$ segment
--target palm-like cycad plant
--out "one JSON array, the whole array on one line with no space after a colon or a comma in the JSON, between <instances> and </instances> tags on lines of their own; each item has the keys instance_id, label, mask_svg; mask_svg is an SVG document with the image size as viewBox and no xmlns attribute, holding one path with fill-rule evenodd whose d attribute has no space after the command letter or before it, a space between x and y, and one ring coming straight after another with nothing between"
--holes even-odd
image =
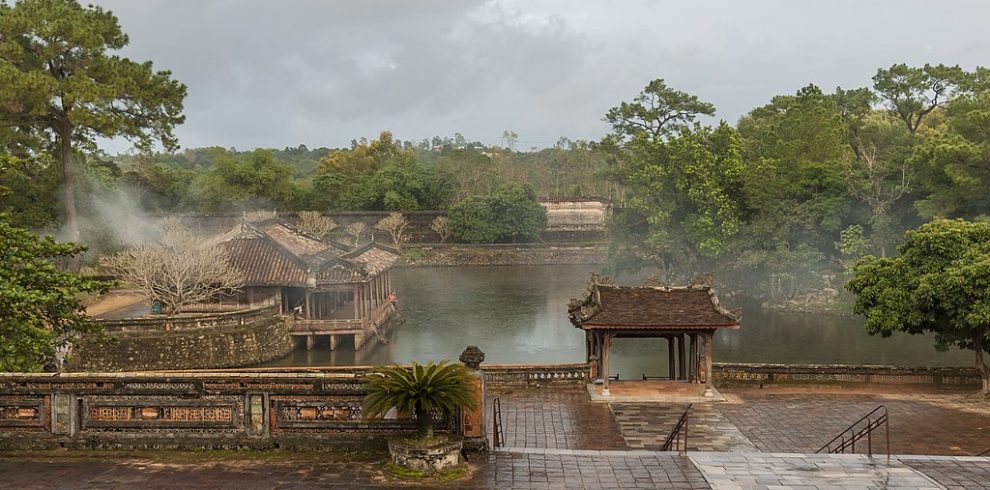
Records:
<instances>
[{"instance_id":1,"label":"palm-like cycad plant","mask_svg":"<svg viewBox=\"0 0 990 490\"><path fill-rule=\"evenodd\" d=\"M425 365L414 363L410 369L399 366L379 367L366 377L369 387L364 406L364 413L369 416L383 415L393 407L402 412L415 411L417 426L417 435L420 441L424 442L433 435L432 411L438 410L446 414L453 413L459 406L466 406L473 409L477 405L470 383L472 376L464 366L457 364L449 365L444 361L437 364L432 362Z\"/></svg>"}]
</instances>

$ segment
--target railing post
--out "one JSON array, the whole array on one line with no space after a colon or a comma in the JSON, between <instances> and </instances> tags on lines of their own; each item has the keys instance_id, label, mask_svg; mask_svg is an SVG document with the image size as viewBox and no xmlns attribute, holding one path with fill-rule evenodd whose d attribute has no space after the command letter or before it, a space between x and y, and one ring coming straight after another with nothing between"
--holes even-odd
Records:
<instances>
[{"instance_id":1,"label":"railing post","mask_svg":"<svg viewBox=\"0 0 990 490\"><path fill-rule=\"evenodd\" d=\"M461 410L461 431L464 438L464 446L465 450L482 451L487 451L488 447L485 402L485 386L484 373L480 368L480 364L484 361L485 355L477 346L468 346L461 354L459 359L471 373L473 377L471 382L476 408L472 409L465 407Z\"/></svg>"}]
</instances>

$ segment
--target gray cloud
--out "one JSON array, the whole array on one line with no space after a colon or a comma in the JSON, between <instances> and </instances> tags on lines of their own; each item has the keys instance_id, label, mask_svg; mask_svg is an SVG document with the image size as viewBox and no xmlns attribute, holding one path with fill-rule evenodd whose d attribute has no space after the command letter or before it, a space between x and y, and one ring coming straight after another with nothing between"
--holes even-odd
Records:
<instances>
[{"instance_id":1,"label":"gray cloud","mask_svg":"<svg viewBox=\"0 0 990 490\"><path fill-rule=\"evenodd\" d=\"M601 117L608 108L635 95L650 79L661 77L674 87L699 95L719 107L719 117L732 121L777 94L793 92L811 82L826 88L865 86L877 68L895 63L941 62L972 67L985 61L990 45L981 25L990 15L990 4L978 1L931 2L919 0L798 2L788 1L715 1L697 2L603 1L355 1L351 2L231 0L100 0L96 3L115 12L132 42L124 54L139 60L149 59L188 85L187 122L177 131L184 146L342 146L352 139L390 128L399 138L415 140L459 131L469 138L496 144L504 128L518 132L521 147L552 145L561 135L594 140L608 130ZM126 150L126 143L110 142L111 151Z\"/></svg>"}]
</instances>

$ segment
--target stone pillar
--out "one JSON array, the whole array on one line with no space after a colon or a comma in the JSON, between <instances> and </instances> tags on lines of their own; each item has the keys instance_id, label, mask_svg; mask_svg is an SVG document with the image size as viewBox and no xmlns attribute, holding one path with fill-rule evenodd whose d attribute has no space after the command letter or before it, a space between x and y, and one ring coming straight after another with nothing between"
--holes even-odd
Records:
<instances>
[{"instance_id":1,"label":"stone pillar","mask_svg":"<svg viewBox=\"0 0 990 490\"><path fill-rule=\"evenodd\" d=\"M714 389L712 358L712 343L713 331L704 333L705 353L705 396L714 396L713 387Z\"/></svg>"},{"instance_id":2,"label":"stone pillar","mask_svg":"<svg viewBox=\"0 0 990 490\"><path fill-rule=\"evenodd\" d=\"M667 378L671 380L676 379L677 371L677 365L674 363L678 361L674 357L674 336L670 336L666 337L667 341Z\"/></svg>"},{"instance_id":3,"label":"stone pillar","mask_svg":"<svg viewBox=\"0 0 990 490\"><path fill-rule=\"evenodd\" d=\"M314 348L315 344L316 336L314 335L307 335L305 340L306 346L306 350L311 350Z\"/></svg>"},{"instance_id":4,"label":"stone pillar","mask_svg":"<svg viewBox=\"0 0 990 490\"><path fill-rule=\"evenodd\" d=\"M604 333L603 359L602 368L603 387L602 396L610 396L609 385L609 368L610 354L612 335L611 333Z\"/></svg>"},{"instance_id":5,"label":"stone pillar","mask_svg":"<svg viewBox=\"0 0 990 490\"><path fill-rule=\"evenodd\" d=\"M329 338L329 349L332 351L336 350L339 344L340 338L340 336L336 335L330 335Z\"/></svg>"},{"instance_id":6,"label":"stone pillar","mask_svg":"<svg viewBox=\"0 0 990 490\"><path fill-rule=\"evenodd\" d=\"M464 449L468 451L488 451L486 409L485 404L486 396L485 377L484 373L480 368L480 364L484 361L485 355L478 347L473 345L468 347L460 354L459 359L472 375L471 385L473 389L476 408L462 407L460 428L464 441Z\"/></svg>"}]
</instances>

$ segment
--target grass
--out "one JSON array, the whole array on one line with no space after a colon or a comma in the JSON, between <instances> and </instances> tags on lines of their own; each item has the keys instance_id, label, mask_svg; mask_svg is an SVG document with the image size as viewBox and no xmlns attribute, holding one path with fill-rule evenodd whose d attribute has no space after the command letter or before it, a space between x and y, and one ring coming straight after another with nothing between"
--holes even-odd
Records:
<instances>
[{"instance_id":1,"label":"grass","mask_svg":"<svg viewBox=\"0 0 990 490\"><path fill-rule=\"evenodd\" d=\"M431 473L419 470L414 470L393 462L387 462L384 467L384 471L387 476L395 480L402 480L406 481L411 480L418 481L429 480L441 482L451 482L460 480L468 476L468 471L465 465L461 465L436 473Z\"/></svg>"}]
</instances>

